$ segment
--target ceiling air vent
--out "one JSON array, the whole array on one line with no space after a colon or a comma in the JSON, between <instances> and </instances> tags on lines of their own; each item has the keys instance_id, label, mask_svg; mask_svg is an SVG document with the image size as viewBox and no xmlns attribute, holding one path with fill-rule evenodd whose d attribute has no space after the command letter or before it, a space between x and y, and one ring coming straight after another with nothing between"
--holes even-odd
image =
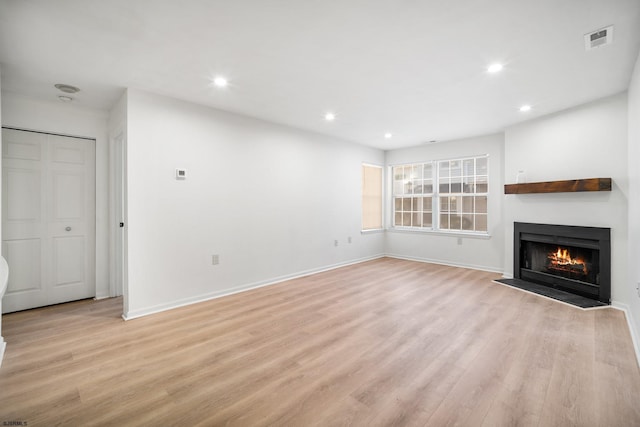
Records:
<instances>
[{"instance_id":1,"label":"ceiling air vent","mask_svg":"<svg viewBox=\"0 0 640 427\"><path fill-rule=\"evenodd\" d=\"M584 35L585 43L585 49L588 51L597 48L605 46L612 43L613 39L613 26L609 26Z\"/></svg>"}]
</instances>

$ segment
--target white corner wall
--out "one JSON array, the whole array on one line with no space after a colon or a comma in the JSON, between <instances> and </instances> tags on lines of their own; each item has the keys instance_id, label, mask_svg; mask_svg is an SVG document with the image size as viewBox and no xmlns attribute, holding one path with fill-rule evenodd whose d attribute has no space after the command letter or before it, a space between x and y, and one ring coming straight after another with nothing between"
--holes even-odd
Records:
<instances>
[{"instance_id":1,"label":"white corner wall","mask_svg":"<svg viewBox=\"0 0 640 427\"><path fill-rule=\"evenodd\" d=\"M109 287L108 280L109 274L108 195L108 148L106 126L107 128L107 112L85 108L76 105L53 101L51 102L26 97L12 93L4 92L2 96L2 125L17 128L92 138L96 139L96 298L103 298L109 296Z\"/></svg>"},{"instance_id":2,"label":"white corner wall","mask_svg":"<svg viewBox=\"0 0 640 427\"><path fill-rule=\"evenodd\" d=\"M629 295L627 314L636 349L636 353L640 363L640 296L637 288L640 284L640 172L640 54L636 62L628 92L628 140L629 202L629 213L628 218L629 236L628 253L629 263L627 284Z\"/></svg>"},{"instance_id":3,"label":"white corner wall","mask_svg":"<svg viewBox=\"0 0 640 427\"><path fill-rule=\"evenodd\" d=\"M504 180L506 184L514 183L519 170L524 170L528 182L601 177L612 177L613 188L611 192L562 193L546 194L504 195L505 234L504 239L504 277L513 277L513 221L600 227L611 227L612 271L612 302L628 300L627 273L628 228L627 205L628 188L627 161L627 95L623 93L508 128L505 132L505 159Z\"/></svg>"},{"instance_id":4,"label":"white corner wall","mask_svg":"<svg viewBox=\"0 0 640 427\"><path fill-rule=\"evenodd\" d=\"M384 251L384 233L361 234L361 162L383 165L385 152L318 135L136 90L129 90L127 96L128 309L124 313L125 318L131 318L285 279L291 277L382 255ZM175 180L175 168L186 168L187 180ZM220 265L212 265L213 254L219 255Z\"/></svg>"},{"instance_id":5,"label":"white corner wall","mask_svg":"<svg viewBox=\"0 0 640 427\"><path fill-rule=\"evenodd\" d=\"M490 176L488 214L489 222L489 237L483 236L457 235L429 232L398 231L391 228L391 204L386 205L387 230L386 237L386 254L394 257L459 266L498 272L503 272L504 232L502 215L503 175L503 155L504 139L503 134L492 135L389 151L386 153L387 177L390 173L388 168L393 165L487 154L489 155L489 172ZM391 186L388 178L387 187Z\"/></svg>"}]
</instances>

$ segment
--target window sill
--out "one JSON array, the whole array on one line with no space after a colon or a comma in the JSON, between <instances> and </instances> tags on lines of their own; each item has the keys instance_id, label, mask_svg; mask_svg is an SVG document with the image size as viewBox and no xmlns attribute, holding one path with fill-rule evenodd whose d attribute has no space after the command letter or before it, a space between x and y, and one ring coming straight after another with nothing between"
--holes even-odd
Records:
<instances>
[{"instance_id":1,"label":"window sill","mask_svg":"<svg viewBox=\"0 0 640 427\"><path fill-rule=\"evenodd\" d=\"M415 229L405 228L390 227L386 231L394 233L422 234L427 234L441 236L445 236L459 238L463 237L466 238L471 238L487 240L491 238L491 235L487 233L473 233L461 231L446 231L427 229Z\"/></svg>"},{"instance_id":2,"label":"window sill","mask_svg":"<svg viewBox=\"0 0 640 427\"><path fill-rule=\"evenodd\" d=\"M365 230L361 230L361 234L366 235L364 234L369 234L384 233L386 230L384 228L380 228L378 229L373 229Z\"/></svg>"}]
</instances>

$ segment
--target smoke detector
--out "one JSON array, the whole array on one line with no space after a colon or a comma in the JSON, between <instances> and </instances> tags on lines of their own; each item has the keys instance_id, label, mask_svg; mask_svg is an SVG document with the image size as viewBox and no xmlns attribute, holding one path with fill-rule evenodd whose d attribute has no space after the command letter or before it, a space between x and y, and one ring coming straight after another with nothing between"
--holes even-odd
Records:
<instances>
[{"instance_id":1,"label":"smoke detector","mask_svg":"<svg viewBox=\"0 0 640 427\"><path fill-rule=\"evenodd\" d=\"M72 94L80 91L80 89L74 86L65 84L55 84L54 86L58 89L63 92Z\"/></svg>"},{"instance_id":2,"label":"smoke detector","mask_svg":"<svg viewBox=\"0 0 640 427\"><path fill-rule=\"evenodd\" d=\"M609 27L602 28L584 35L585 44L585 48L587 51L608 45L613 42L613 26L607 26Z\"/></svg>"}]
</instances>

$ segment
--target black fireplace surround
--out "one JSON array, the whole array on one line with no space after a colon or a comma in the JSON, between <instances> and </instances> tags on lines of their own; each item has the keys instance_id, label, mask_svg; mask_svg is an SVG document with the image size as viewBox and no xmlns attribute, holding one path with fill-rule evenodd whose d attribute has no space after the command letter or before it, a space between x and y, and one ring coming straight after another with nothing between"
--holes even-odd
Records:
<instances>
[{"instance_id":1,"label":"black fireplace surround","mask_svg":"<svg viewBox=\"0 0 640 427\"><path fill-rule=\"evenodd\" d=\"M611 287L611 263L610 228L604 228L527 223L514 222L514 278L550 287L599 301L610 305Z\"/></svg>"}]
</instances>

